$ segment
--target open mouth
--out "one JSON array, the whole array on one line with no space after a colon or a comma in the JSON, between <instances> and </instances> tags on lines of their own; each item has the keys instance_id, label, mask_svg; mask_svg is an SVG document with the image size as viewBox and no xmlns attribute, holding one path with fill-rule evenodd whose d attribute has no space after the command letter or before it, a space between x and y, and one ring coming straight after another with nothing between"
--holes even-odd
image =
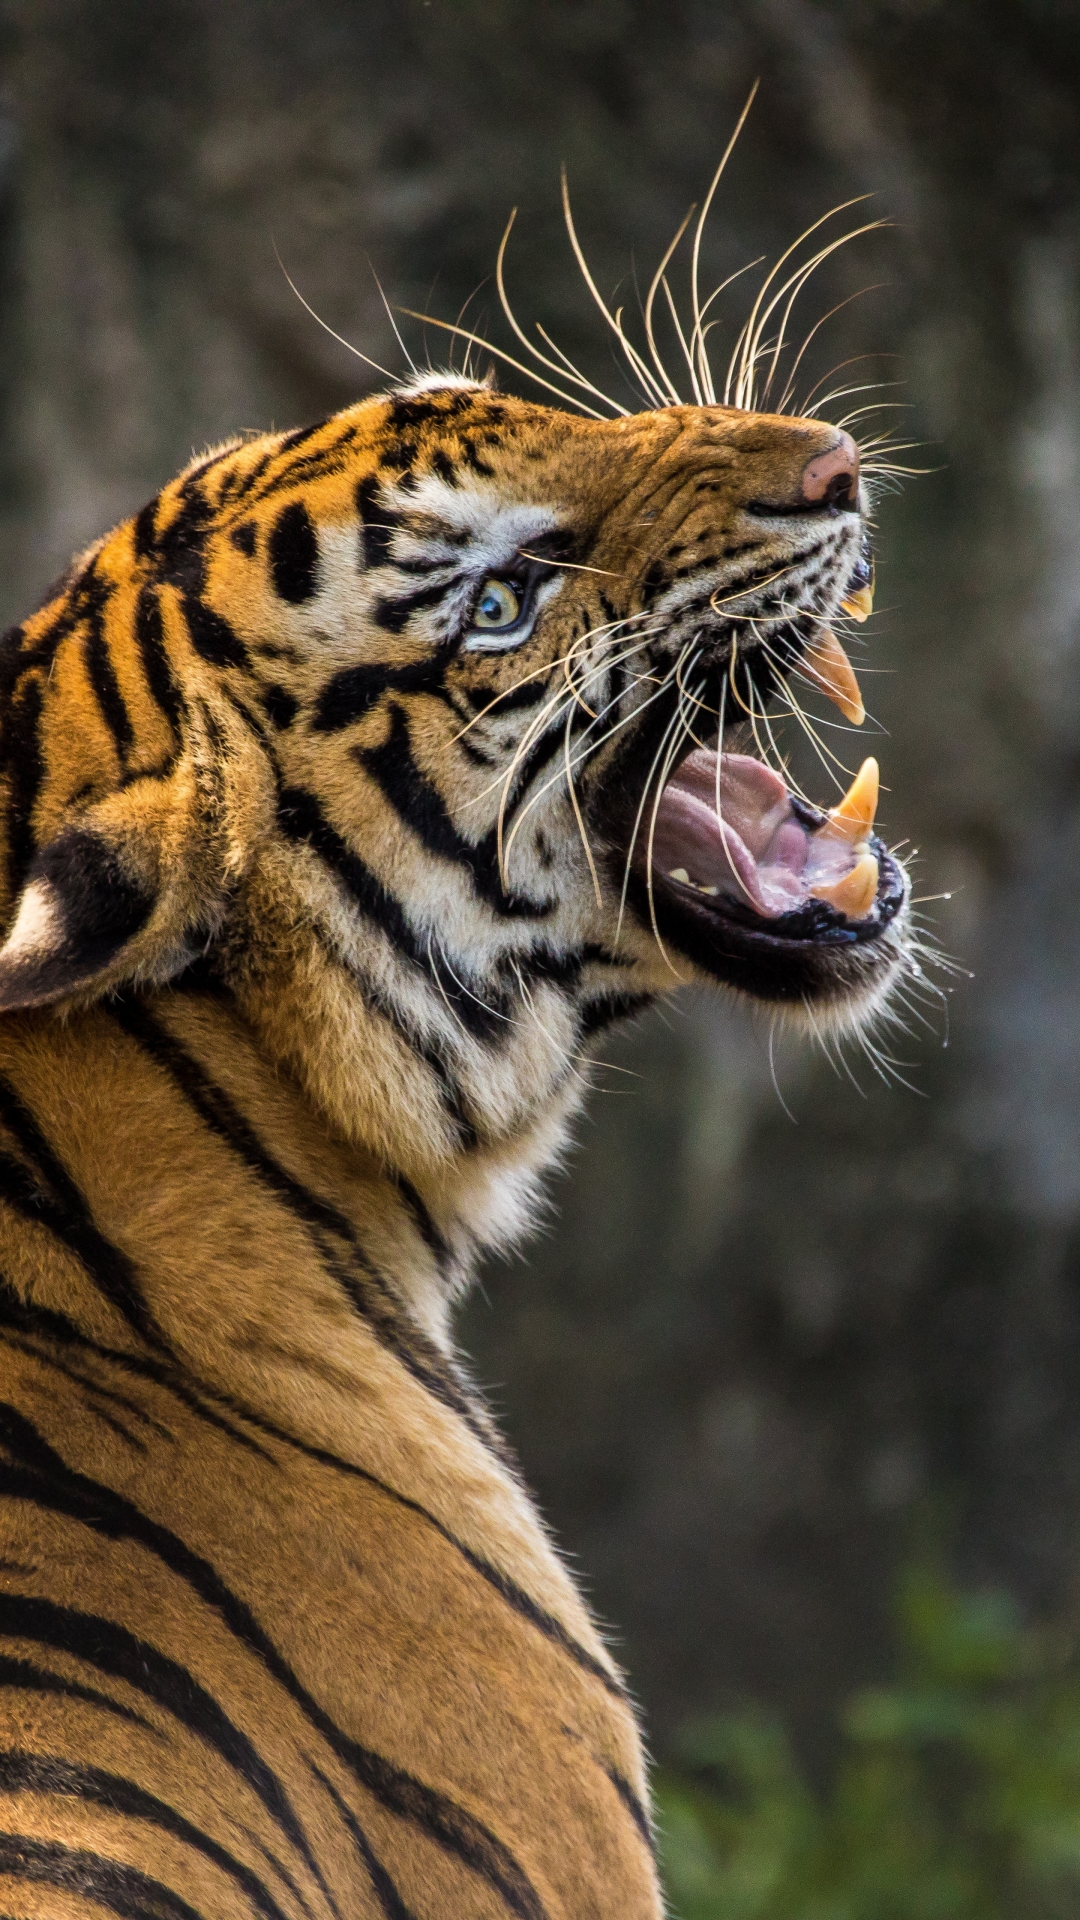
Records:
<instances>
[{"instance_id":1,"label":"open mouth","mask_svg":"<svg viewBox=\"0 0 1080 1920\"><path fill-rule=\"evenodd\" d=\"M904 905L908 886L903 870L874 831L880 781L876 759L866 758L843 798L827 812L791 792L780 775L762 760L717 746L699 745L685 755L668 780L633 857L632 893L658 932L709 968L770 999L807 998L849 982L845 966L835 973L843 949L870 962L874 947ZM856 677L840 644L829 631L799 659L799 669L857 726L865 717ZM844 609L864 618L868 591L849 601Z\"/></svg>"},{"instance_id":2,"label":"open mouth","mask_svg":"<svg viewBox=\"0 0 1080 1920\"><path fill-rule=\"evenodd\" d=\"M778 774L758 760L739 754L699 748L688 755L665 787L658 806L652 834L652 883L701 911L760 925L774 937L816 938L832 923L858 938L870 936L895 913L903 898L902 875L873 831L878 797L878 763L868 757L840 804L825 813L792 795Z\"/></svg>"}]
</instances>

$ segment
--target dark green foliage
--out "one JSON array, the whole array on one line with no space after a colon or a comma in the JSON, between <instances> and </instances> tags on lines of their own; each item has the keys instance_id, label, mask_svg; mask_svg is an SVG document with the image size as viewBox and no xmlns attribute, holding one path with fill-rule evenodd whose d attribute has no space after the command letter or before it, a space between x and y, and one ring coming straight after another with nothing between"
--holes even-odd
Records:
<instances>
[{"instance_id":1,"label":"dark green foliage","mask_svg":"<svg viewBox=\"0 0 1080 1920\"><path fill-rule=\"evenodd\" d=\"M806 1782L782 1726L759 1711L714 1718L689 1731L681 1742L680 1769L663 1772L657 1789L666 1882L678 1920L1072 1920L1080 1911L1080 1649L1072 1631L1025 1628L1007 1594L957 1592L930 1563L909 1570L898 1598L903 1660L896 1684L853 1694L842 1713L840 1753L832 1781L821 1795Z\"/></svg>"}]
</instances>

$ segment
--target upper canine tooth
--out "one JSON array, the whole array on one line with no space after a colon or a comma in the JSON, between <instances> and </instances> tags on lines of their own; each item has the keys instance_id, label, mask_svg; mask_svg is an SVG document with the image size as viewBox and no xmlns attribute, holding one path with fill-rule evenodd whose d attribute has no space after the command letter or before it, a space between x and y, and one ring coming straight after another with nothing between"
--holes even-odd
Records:
<instances>
[{"instance_id":1,"label":"upper canine tooth","mask_svg":"<svg viewBox=\"0 0 1080 1920\"><path fill-rule=\"evenodd\" d=\"M829 813L825 831L842 838L854 847L867 840L874 824L879 796L879 767L875 758L869 756L863 763L850 788L839 803Z\"/></svg>"},{"instance_id":2,"label":"upper canine tooth","mask_svg":"<svg viewBox=\"0 0 1080 1920\"><path fill-rule=\"evenodd\" d=\"M861 624L867 620L873 608L873 585L866 585L848 594L840 603L842 610Z\"/></svg>"},{"instance_id":3,"label":"upper canine tooth","mask_svg":"<svg viewBox=\"0 0 1080 1920\"><path fill-rule=\"evenodd\" d=\"M865 718L865 709L855 674L842 645L831 630L825 628L806 648L798 664L799 670L834 702L853 725L861 725Z\"/></svg>"},{"instance_id":4,"label":"upper canine tooth","mask_svg":"<svg viewBox=\"0 0 1080 1920\"><path fill-rule=\"evenodd\" d=\"M878 861L872 853L868 852L860 856L848 874L835 883L812 888L813 897L822 899L850 919L863 919L869 914L876 898L879 876Z\"/></svg>"}]
</instances>

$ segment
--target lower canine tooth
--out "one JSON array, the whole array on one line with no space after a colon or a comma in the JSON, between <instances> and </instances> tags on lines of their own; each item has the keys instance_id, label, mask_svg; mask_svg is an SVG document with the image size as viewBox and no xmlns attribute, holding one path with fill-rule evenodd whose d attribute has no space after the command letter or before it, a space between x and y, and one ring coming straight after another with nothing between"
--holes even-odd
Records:
<instances>
[{"instance_id":1,"label":"lower canine tooth","mask_svg":"<svg viewBox=\"0 0 1080 1920\"><path fill-rule=\"evenodd\" d=\"M879 795L879 767L875 758L869 756L863 763L850 788L841 801L830 811L824 831L834 838L841 837L853 846L865 841L873 827Z\"/></svg>"},{"instance_id":2,"label":"lower canine tooth","mask_svg":"<svg viewBox=\"0 0 1080 1920\"><path fill-rule=\"evenodd\" d=\"M684 868L680 867L669 871L669 877L682 884L689 884L689 876L688 871Z\"/></svg>"},{"instance_id":3,"label":"lower canine tooth","mask_svg":"<svg viewBox=\"0 0 1080 1920\"><path fill-rule=\"evenodd\" d=\"M869 914L876 898L879 875L878 861L872 853L864 853L848 873L832 885L822 885L812 889L813 896L826 902L849 919L856 920L864 918Z\"/></svg>"},{"instance_id":4,"label":"lower canine tooth","mask_svg":"<svg viewBox=\"0 0 1080 1920\"><path fill-rule=\"evenodd\" d=\"M856 676L842 645L831 630L825 629L806 648L798 664L798 670L829 697L852 725L861 725L865 718L865 710Z\"/></svg>"}]
</instances>

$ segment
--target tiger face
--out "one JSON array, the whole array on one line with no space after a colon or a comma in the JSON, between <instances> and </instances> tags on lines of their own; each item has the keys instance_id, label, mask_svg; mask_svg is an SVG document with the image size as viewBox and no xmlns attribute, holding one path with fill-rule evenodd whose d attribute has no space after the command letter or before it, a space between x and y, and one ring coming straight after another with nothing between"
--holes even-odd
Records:
<instances>
[{"instance_id":1,"label":"tiger face","mask_svg":"<svg viewBox=\"0 0 1080 1920\"><path fill-rule=\"evenodd\" d=\"M0 956L0 1006L81 1000L124 985L212 977L235 995L272 1054L302 1078L333 1123L408 1170L487 1151L532 1129L537 1163L551 1153L582 1047L598 1029L683 981L717 981L769 1006L851 1025L879 1007L905 958L908 882L872 829L877 777L868 761L846 800L827 814L795 796L755 750L766 702L803 674L859 719L858 687L831 627L843 604L863 610L871 574L856 446L822 421L682 405L613 420L584 419L443 377L360 404L308 430L232 444L201 460L77 563L57 594L5 642L4 816L10 932Z\"/></svg>"}]
</instances>

